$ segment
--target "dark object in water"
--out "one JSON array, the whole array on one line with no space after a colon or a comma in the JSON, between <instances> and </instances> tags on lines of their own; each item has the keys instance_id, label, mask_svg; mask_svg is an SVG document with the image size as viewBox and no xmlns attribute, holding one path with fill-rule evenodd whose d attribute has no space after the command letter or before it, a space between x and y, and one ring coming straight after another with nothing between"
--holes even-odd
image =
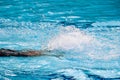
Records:
<instances>
[{"instance_id":1,"label":"dark object in water","mask_svg":"<svg viewBox=\"0 0 120 80\"><path fill-rule=\"evenodd\" d=\"M17 57L21 56L25 57L30 56L38 56L43 55L43 53L42 55L43 51L39 51L35 50L37 51L31 50L21 51L8 49L1 48L0 51L0 56L19 56Z\"/></svg>"},{"instance_id":2,"label":"dark object in water","mask_svg":"<svg viewBox=\"0 0 120 80\"><path fill-rule=\"evenodd\" d=\"M60 54L62 53L58 54L54 54L50 53L55 51L47 50L14 50L1 48L0 51L0 57L6 57L13 56L20 57L24 57L37 56L51 56L58 57L58 58L64 55Z\"/></svg>"}]
</instances>

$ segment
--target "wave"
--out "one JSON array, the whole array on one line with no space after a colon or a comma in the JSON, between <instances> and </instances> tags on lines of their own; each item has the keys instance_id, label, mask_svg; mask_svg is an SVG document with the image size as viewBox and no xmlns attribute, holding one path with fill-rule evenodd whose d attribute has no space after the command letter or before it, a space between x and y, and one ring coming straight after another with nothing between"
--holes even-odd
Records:
<instances>
[{"instance_id":1,"label":"wave","mask_svg":"<svg viewBox=\"0 0 120 80\"><path fill-rule=\"evenodd\" d=\"M48 44L48 49L52 50L55 49L72 50L70 49L81 49L84 47L81 45L86 45L86 46L91 44L94 40L95 39L91 36L87 35L82 31L81 31L73 26L68 26L64 27L61 27L61 30L59 34L51 39Z\"/></svg>"},{"instance_id":2,"label":"wave","mask_svg":"<svg viewBox=\"0 0 120 80\"><path fill-rule=\"evenodd\" d=\"M41 46L46 45L48 39L54 35L56 35L53 33L56 33L57 28L54 28L57 26L56 23L48 22L38 22L40 23L36 22L37 23L27 22L23 21L21 22L14 20L2 18L0 18L0 41L4 43L0 43L1 44L0 47L10 48L15 49L24 49L22 48L29 49L41 49Z\"/></svg>"},{"instance_id":3,"label":"wave","mask_svg":"<svg viewBox=\"0 0 120 80\"><path fill-rule=\"evenodd\" d=\"M91 79L100 79L98 80L105 79L119 79L119 64L120 57L119 50L119 46L112 42L114 41L107 38L107 40L104 36L100 36L98 33L98 28L100 31L104 29L105 28L93 27L92 29L90 28L85 29L85 31L82 29L78 28L75 26L66 25L62 26L60 24L56 25L56 23L43 22L39 23L23 22L13 21L9 19L0 19L0 47L5 47L15 49L43 49L47 49L52 50L54 51L49 53L61 54L63 50L64 52L64 56L60 59L59 59L55 57L48 57L46 56L29 59L27 58L20 59L20 63L18 58L13 57L9 58L11 62L15 63L17 64L11 65L11 70L14 67L23 74L21 70L22 67L22 70L31 71L43 68L41 72L46 74L45 75L48 77L52 77L59 79L59 77L63 79ZM119 25L119 22L112 23L110 22L97 22L92 24L92 26L100 26L100 27L112 25L116 26ZM111 30L106 30L109 32L99 32L105 35L108 33L109 36L117 36L119 35L115 30L115 33L111 33ZM9 65L6 61L8 59L4 58L6 59L1 58L2 60L1 64L6 64L6 66ZM47 72L44 72L44 69L50 71L47 69L51 69L52 67L51 75ZM7 75L13 76L18 75L11 72L9 73L8 71ZM116 43L119 44L119 38L118 36ZM52 73L53 71L57 71L56 74ZM97 38L96 35L91 35L93 34L97 34ZM96 29L96 32L92 31ZM81 66L85 68L81 69ZM26 60L27 62L28 60L27 65L26 64ZM55 65L54 69L53 65ZM16 61L17 59L17 62L13 62ZM75 68L78 67L77 69Z\"/></svg>"},{"instance_id":4,"label":"wave","mask_svg":"<svg viewBox=\"0 0 120 80\"><path fill-rule=\"evenodd\" d=\"M24 22L13 21L9 19L7 19L1 18L0 21L1 25L0 32L1 36L0 37L1 42L0 43L1 44L0 47L5 47L15 49L24 49L22 48L29 49L46 49L46 48L50 50L62 50L66 52L69 51L69 53L73 52L72 53L71 57L76 58L87 58L98 59L102 60L102 59L106 60L111 59L115 59L120 57L119 52L119 46L113 43L113 42L117 42L116 41L112 41L103 37L102 38L99 34L96 38L96 36L91 34L88 29L85 29L89 31L86 31L86 32L77 28L73 25L74 26L65 25L67 26L61 26L61 25L56 23L42 22L38 23ZM94 25L99 25L101 26L110 25L112 24L111 21L109 22L98 22L91 24ZM119 25L119 21L117 22L114 21L115 24L113 25ZM79 53L79 55L80 56L73 56L73 54L78 55L78 54L75 54L75 52ZM91 32L95 29L97 30L97 28L91 29ZM97 34L97 32L93 32L96 34ZM110 32L109 30L108 32ZM120 40L116 40L118 41ZM100 38L97 38L98 37ZM83 57L84 56L86 57Z\"/></svg>"},{"instance_id":5,"label":"wave","mask_svg":"<svg viewBox=\"0 0 120 80\"><path fill-rule=\"evenodd\" d=\"M91 24L91 25L96 27L99 26L103 27L104 26L120 26L120 21L108 21L104 22L96 22Z\"/></svg>"},{"instance_id":6,"label":"wave","mask_svg":"<svg viewBox=\"0 0 120 80\"><path fill-rule=\"evenodd\" d=\"M77 56L73 55L75 56L70 56L73 58L87 58L94 59L105 60L118 59L120 56L118 48L120 46L117 46L113 44L107 40L107 43L105 40L105 42L101 39L97 39L95 36L88 34L83 31L82 31L74 26L68 26L64 27L61 27L61 30L58 35L54 36L48 43L47 48L50 50L58 50L69 51L69 53L74 52L71 54L75 54L75 51L76 52L80 54L76 54Z\"/></svg>"}]
</instances>

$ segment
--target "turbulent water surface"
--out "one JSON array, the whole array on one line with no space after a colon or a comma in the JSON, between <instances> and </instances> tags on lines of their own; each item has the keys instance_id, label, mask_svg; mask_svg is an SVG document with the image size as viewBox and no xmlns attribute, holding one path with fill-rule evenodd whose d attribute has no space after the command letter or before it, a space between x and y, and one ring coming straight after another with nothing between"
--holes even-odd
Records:
<instances>
[{"instance_id":1,"label":"turbulent water surface","mask_svg":"<svg viewBox=\"0 0 120 80\"><path fill-rule=\"evenodd\" d=\"M62 55L60 56L49 56L27 57L0 57L0 80L120 80L120 4L119 6L120 0L0 0L0 48L5 48L18 50L29 49L38 50L42 50L47 49L52 51L46 54Z\"/></svg>"}]
</instances>

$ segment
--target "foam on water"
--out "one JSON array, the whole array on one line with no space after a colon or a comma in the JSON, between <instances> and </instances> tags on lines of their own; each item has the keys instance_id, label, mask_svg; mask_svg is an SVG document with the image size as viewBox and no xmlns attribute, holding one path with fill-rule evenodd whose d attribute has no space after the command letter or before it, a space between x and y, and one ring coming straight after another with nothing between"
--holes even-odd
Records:
<instances>
[{"instance_id":1,"label":"foam on water","mask_svg":"<svg viewBox=\"0 0 120 80\"><path fill-rule=\"evenodd\" d=\"M87 74L89 74L101 76L105 78L117 78L119 75L119 71L116 70L118 70L120 65L119 62L120 55L119 53L119 37L118 40L109 39L108 37L109 37L112 38L116 38L114 35L118 36L119 32L116 32L112 34L111 35L110 31L118 30L119 28L115 29L117 28L109 29L101 27L104 26L112 25L109 23L106 25L102 22L100 26L98 23L93 23L92 26L95 27L94 29L88 28L85 30L78 28L77 29L75 25L62 26L59 24L52 23L48 22L33 23L29 22L23 22L13 21L9 19L7 19L1 18L0 21L2 26L0 29L0 35L1 33L0 40L0 47L3 47L13 49L46 49L54 51L49 53L50 54L51 54L55 52L55 54L61 54L61 52L63 56L59 58L49 56L32 58L25 58L21 59L17 58L1 58L1 62L0 63L2 68L0 68L3 73L4 71L4 73L0 75L6 75L1 78L7 78L16 76L21 75L25 72L28 74L32 74L32 72L33 72L35 76L42 76L42 78L39 79L41 79L45 76L44 78L50 74L52 75L52 79L64 79L64 77L67 79L76 79L80 80L80 78L83 80L89 79ZM103 34L110 34L106 37L100 35L102 35ZM106 33L105 33L101 31L107 29ZM84 70L82 70L81 66L85 68L85 72ZM95 24L99 25L100 27L95 26ZM98 35L95 35L99 33L102 33ZM11 65L9 68L7 67ZM4 69L4 67L6 68L8 69ZM78 69L75 68L78 67ZM93 32L96 31L98 32ZM108 69L110 70L105 70ZM42 74L39 73L41 72ZM60 76L62 77L57 77Z\"/></svg>"},{"instance_id":2,"label":"foam on water","mask_svg":"<svg viewBox=\"0 0 120 80\"><path fill-rule=\"evenodd\" d=\"M0 18L0 24L1 22L0 35L1 35L0 38L1 42L0 43L1 44L0 47L8 48L17 49L36 49L34 48L39 49L41 48L41 46L45 45L48 39L54 35L55 35L54 32L56 32L57 29L55 29L57 28L53 29L56 24L57 23L43 22L37 23L27 22L23 22L13 21L9 19Z\"/></svg>"},{"instance_id":3,"label":"foam on water","mask_svg":"<svg viewBox=\"0 0 120 80\"><path fill-rule=\"evenodd\" d=\"M51 39L48 44L48 49L52 50L57 49L69 50L72 49L83 49L83 46L82 45L86 46L84 45L88 46L87 45L89 46L94 40L94 38L85 34L85 33L74 27L70 26L67 26L61 29L63 30L59 32L61 33Z\"/></svg>"},{"instance_id":4,"label":"foam on water","mask_svg":"<svg viewBox=\"0 0 120 80\"><path fill-rule=\"evenodd\" d=\"M92 24L92 26L103 26L101 27L108 26L120 26L120 21L107 21L105 22L97 22Z\"/></svg>"},{"instance_id":5,"label":"foam on water","mask_svg":"<svg viewBox=\"0 0 120 80\"><path fill-rule=\"evenodd\" d=\"M82 31L79 30L81 29L78 29L72 26L65 26L67 27L63 27L58 35L52 38L49 42L47 48L50 50L63 50L73 52L75 52L79 53L76 58L82 58L84 56L94 59L98 59L103 60L103 59L105 60L116 59L120 57L120 55L118 51L118 46L112 44L108 42L108 43L102 41L97 39L95 36L91 36ZM76 53L72 53L74 54Z\"/></svg>"},{"instance_id":6,"label":"foam on water","mask_svg":"<svg viewBox=\"0 0 120 80\"><path fill-rule=\"evenodd\" d=\"M0 80L120 80L120 35L120 7L119 0L68 0L29 0L0 0L0 48L6 48L18 50L19 49L34 49L41 50L46 49L52 50L47 54L63 54L59 57L51 56L25 57L0 57Z\"/></svg>"},{"instance_id":7,"label":"foam on water","mask_svg":"<svg viewBox=\"0 0 120 80\"><path fill-rule=\"evenodd\" d=\"M103 37L100 37L99 39L94 35L92 35L83 31L79 29L74 26L63 26L57 25L54 23L40 23L22 22L12 21L9 19L7 19L1 18L0 21L2 23L1 25L7 26L4 28L0 28L0 32L1 34L0 39L2 40L0 43L2 48L3 47L15 49L36 49L45 49L47 48L49 50L60 50L69 51L73 54L75 54L74 52L80 53L79 54L79 56L74 56L74 58L81 58L84 56L94 59L98 59L103 60L101 59L107 60L112 59L116 59L120 57L119 52L118 53L119 46L115 44L112 44L111 41ZM95 24L101 26L106 26L111 25L111 22L102 22L100 24L98 23L94 23L91 25L95 26ZM116 21L111 21L115 23L117 23L113 25L119 25L119 21L115 22ZM96 29L100 29L103 30L100 27ZM2 38L4 35L4 39ZM119 40L118 38L117 42ZM17 26L22 26L20 27ZM102 41L104 40L105 42ZM32 26L34 27L31 27Z\"/></svg>"}]
</instances>

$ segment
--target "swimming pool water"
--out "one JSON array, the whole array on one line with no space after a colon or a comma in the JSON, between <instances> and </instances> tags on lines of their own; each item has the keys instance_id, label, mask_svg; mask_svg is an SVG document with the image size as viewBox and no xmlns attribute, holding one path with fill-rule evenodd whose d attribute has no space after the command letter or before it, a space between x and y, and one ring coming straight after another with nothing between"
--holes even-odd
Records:
<instances>
[{"instance_id":1,"label":"swimming pool water","mask_svg":"<svg viewBox=\"0 0 120 80\"><path fill-rule=\"evenodd\" d=\"M0 48L4 48L20 50L27 49L42 50L46 49L53 50L47 54L63 55L59 57L53 56L49 56L27 57L0 57L0 80L119 80L120 78L120 34L120 11L119 0L0 0Z\"/></svg>"}]
</instances>

